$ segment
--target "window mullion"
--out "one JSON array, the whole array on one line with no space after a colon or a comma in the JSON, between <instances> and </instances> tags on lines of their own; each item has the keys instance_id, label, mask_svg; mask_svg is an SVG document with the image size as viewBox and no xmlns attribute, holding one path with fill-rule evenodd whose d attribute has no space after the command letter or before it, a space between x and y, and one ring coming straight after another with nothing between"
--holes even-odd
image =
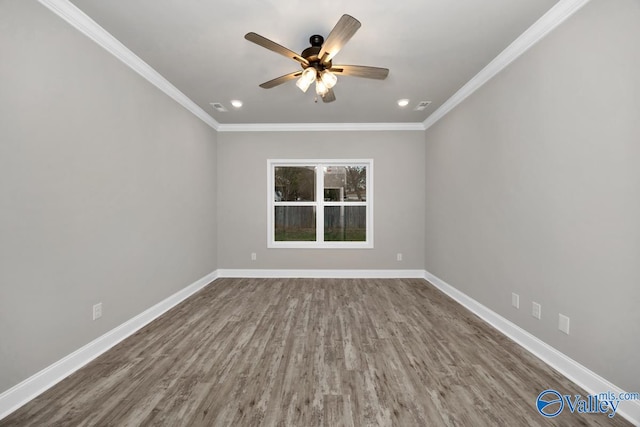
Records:
<instances>
[{"instance_id":1,"label":"window mullion","mask_svg":"<svg viewBox=\"0 0 640 427\"><path fill-rule=\"evenodd\" d=\"M324 243L324 194L323 169L324 165L321 164L316 166L316 200L317 204L316 213L316 241L319 243Z\"/></svg>"}]
</instances>

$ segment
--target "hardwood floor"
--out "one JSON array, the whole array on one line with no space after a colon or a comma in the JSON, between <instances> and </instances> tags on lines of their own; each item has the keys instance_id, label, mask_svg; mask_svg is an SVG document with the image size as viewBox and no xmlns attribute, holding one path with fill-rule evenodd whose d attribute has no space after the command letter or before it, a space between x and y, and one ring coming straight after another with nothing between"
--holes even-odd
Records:
<instances>
[{"instance_id":1,"label":"hardwood floor","mask_svg":"<svg viewBox=\"0 0 640 427\"><path fill-rule=\"evenodd\" d=\"M555 419L546 419L538 413L534 405L539 392L551 388L570 395L586 393L424 281L416 279L219 279L111 350L1 421L0 426L135 426L139 425L188 426L234 426L275 425L298 426L472 426L571 425L618 426L629 425L619 414L612 419L602 414L572 414L566 409Z\"/></svg>"}]
</instances>

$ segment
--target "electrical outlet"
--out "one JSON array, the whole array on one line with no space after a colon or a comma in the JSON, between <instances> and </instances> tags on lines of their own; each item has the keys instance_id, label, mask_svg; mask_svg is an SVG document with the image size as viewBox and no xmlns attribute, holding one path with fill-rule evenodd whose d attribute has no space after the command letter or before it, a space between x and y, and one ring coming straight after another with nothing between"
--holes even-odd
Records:
<instances>
[{"instance_id":1,"label":"electrical outlet","mask_svg":"<svg viewBox=\"0 0 640 427\"><path fill-rule=\"evenodd\" d=\"M512 305L514 308L519 309L519 295L515 293L512 293Z\"/></svg>"},{"instance_id":2,"label":"electrical outlet","mask_svg":"<svg viewBox=\"0 0 640 427\"><path fill-rule=\"evenodd\" d=\"M401 253L397 253L397 261L402 261L403 259L403 254Z\"/></svg>"},{"instance_id":3,"label":"electrical outlet","mask_svg":"<svg viewBox=\"0 0 640 427\"><path fill-rule=\"evenodd\" d=\"M257 255L254 251L252 254L251 252L251 260L254 261L257 259Z\"/></svg>"},{"instance_id":4,"label":"electrical outlet","mask_svg":"<svg viewBox=\"0 0 640 427\"><path fill-rule=\"evenodd\" d=\"M562 314L559 314L559 320L558 329L568 335L569 333L570 322L570 318Z\"/></svg>"},{"instance_id":5,"label":"electrical outlet","mask_svg":"<svg viewBox=\"0 0 640 427\"><path fill-rule=\"evenodd\" d=\"M93 320L96 320L102 316L102 304L101 302L94 305L93 306Z\"/></svg>"},{"instance_id":6,"label":"electrical outlet","mask_svg":"<svg viewBox=\"0 0 640 427\"><path fill-rule=\"evenodd\" d=\"M533 302L532 303L532 316L538 319L541 319L541 306L539 303Z\"/></svg>"}]
</instances>

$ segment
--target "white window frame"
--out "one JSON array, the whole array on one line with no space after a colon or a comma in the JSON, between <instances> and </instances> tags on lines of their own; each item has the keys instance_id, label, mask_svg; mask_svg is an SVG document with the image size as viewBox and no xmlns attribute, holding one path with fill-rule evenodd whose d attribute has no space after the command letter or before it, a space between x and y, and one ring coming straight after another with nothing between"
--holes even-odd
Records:
<instances>
[{"instance_id":1,"label":"white window frame","mask_svg":"<svg viewBox=\"0 0 640 427\"><path fill-rule=\"evenodd\" d=\"M373 159L267 159L267 248L318 248L341 249L349 248L360 249L369 249L373 247ZM308 166L315 167L316 174L315 201L295 202L296 206L314 206L316 210L316 241L275 241L274 211L276 206L290 206L292 202L275 202L275 168L280 166L301 167ZM366 182L366 202L330 202L324 200L324 183L323 168L333 166L363 166L367 167ZM346 206L366 206L366 240L357 242L351 241L324 241L324 206Z\"/></svg>"}]
</instances>

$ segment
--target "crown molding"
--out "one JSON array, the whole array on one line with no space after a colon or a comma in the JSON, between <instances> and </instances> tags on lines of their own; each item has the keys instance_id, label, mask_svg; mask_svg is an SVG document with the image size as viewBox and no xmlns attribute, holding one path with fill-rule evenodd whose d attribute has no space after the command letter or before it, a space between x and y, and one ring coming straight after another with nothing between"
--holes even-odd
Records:
<instances>
[{"instance_id":1,"label":"crown molding","mask_svg":"<svg viewBox=\"0 0 640 427\"><path fill-rule=\"evenodd\" d=\"M220 124L204 110L196 104L155 70L68 0L37 0L43 5L109 52L212 128L221 132L268 132L315 131L425 131L512 62L587 3L590 0L561 0L520 36L428 117L424 122L404 123L282 123Z\"/></svg>"},{"instance_id":2,"label":"crown molding","mask_svg":"<svg viewBox=\"0 0 640 427\"><path fill-rule=\"evenodd\" d=\"M220 124L194 102L149 65L68 0L38 0L42 4L79 31L88 37L166 94L208 125L216 130L221 132L308 131L424 131L425 127L422 122L410 123L282 123L262 124L258 123L244 124Z\"/></svg>"},{"instance_id":3,"label":"crown molding","mask_svg":"<svg viewBox=\"0 0 640 427\"><path fill-rule=\"evenodd\" d=\"M428 117L423 123L425 130L429 128L492 78L563 22L591 0L561 0L540 18L505 49L485 67Z\"/></svg>"},{"instance_id":4,"label":"crown molding","mask_svg":"<svg viewBox=\"0 0 640 427\"><path fill-rule=\"evenodd\" d=\"M220 124L154 69L125 46L113 36L68 0L39 0L39 2L79 31L88 37L140 75L211 127L218 130Z\"/></svg>"},{"instance_id":5,"label":"crown molding","mask_svg":"<svg viewBox=\"0 0 640 427\"><path fill-rule=\"evenodd\" d=\"M312 131L424 131L425 128L422 122L414 122L412 123L261 123L239 124L220 124L217 130L221 132L279 132Z\"/></svg>"}]
</instances>

